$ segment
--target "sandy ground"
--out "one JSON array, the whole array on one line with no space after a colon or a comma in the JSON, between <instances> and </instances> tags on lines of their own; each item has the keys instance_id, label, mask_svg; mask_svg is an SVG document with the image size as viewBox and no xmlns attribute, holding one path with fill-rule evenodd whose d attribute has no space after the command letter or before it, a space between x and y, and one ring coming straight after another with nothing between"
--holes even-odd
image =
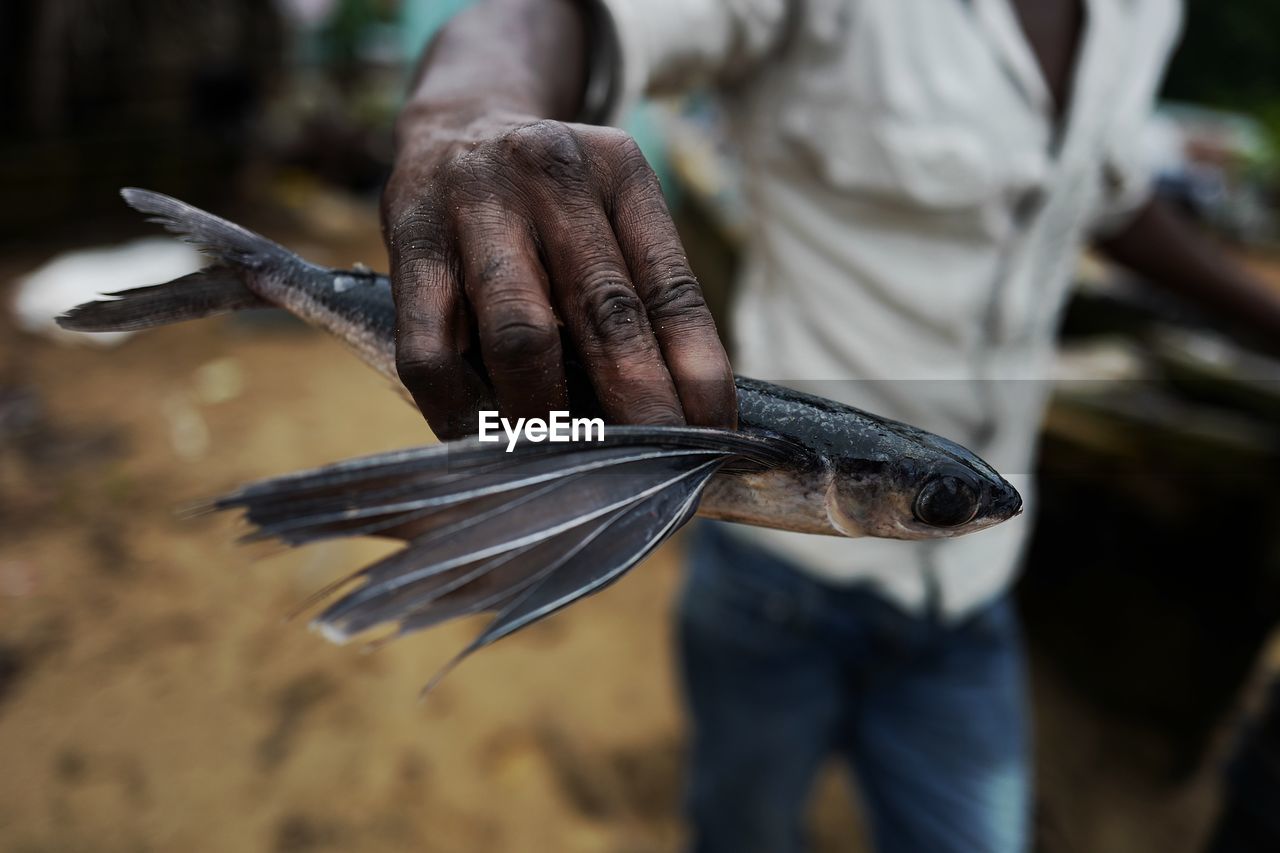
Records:
<instances>
[{"instance_id":1,"label":"sandy ground","mask_svg":"<svg viewBox=\"0 0 1280 853\"><path fill-rule=\"evenodd\" d=\"M141 335L117 349L63 348L0 328L0 385L24 396L25 426L0 444L0 851L531 851L635 853L678 849L683 731L670 650L670 605L680 579L678 548L670 546L614 588L470 659L420 705L418 687L479 628L476 622L442 627L369 654L332 646L285 616L307 593L386 549L374 543L343 543L278 554L234 545L237 523L226 517L179 518L174 509L251 479L429 439L419 416L337 343L290 325L211 321ZM1212 773L1174 791L1124 773L1108 744L1141 739L1140 733L1112 731L1042 672L1037 690L1045 797L1052 802L1043 850L1190 851L1213 809ZM846 783L832 774L821 787L815 806L820 850L863 850ZM327 262L382 261L372 231L316 257Z\"/></svg>"}]
</instances>

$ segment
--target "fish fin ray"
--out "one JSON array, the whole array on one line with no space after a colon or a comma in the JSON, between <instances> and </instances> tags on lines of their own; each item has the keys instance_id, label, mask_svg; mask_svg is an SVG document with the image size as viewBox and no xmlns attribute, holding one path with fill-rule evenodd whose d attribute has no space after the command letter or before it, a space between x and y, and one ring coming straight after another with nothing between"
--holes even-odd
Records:
<instances>
[{"instance_id":1,"label":"fish fin ray","mask_svg":"<svg viewBox=\"0 0 1280 853\"><path fill-rule=\"evenodd\" d=\"M80 304L57 318L57 323L64 328L81 332L134 331L242 310L273 307L251 291L230 267L216 265L165 283L104 294L109 298Z\"/></svg>"},{"instance_id":2,"label":"fish fin ray","mask_svg":"<svg viewBox=\"0 0 1280 853\"><path fill-rule=\"evenodd\" d=\"M496 556L424 578L389 594L364 598L352 593L335 602L317 618L349 636L387 622L400 622L399 636L411 633L450 619L504 607L533 583L540 581L600 535L626 507L589 523L591 528L565 530L551 537Z\"/></svg>"},{"instance_id":3,"label":"fish fin ray","mask_svg":"<svg viewBox=\"0 0 1280 853\"><path fill-rule=\"evenodd\" d=\"M721 463L714 461L701 464L661 491L619 512L567 560L548 572L525 592L509 600L490 625L432 676L419 695L424 696L437 686L444 677L473 653L548 616L582 598L602 590L640 562L693 516L700 493Z\"/></svg>"},{"instance_id":4,"label":"fish fin ray","mask_svg":"<svg viewBox=\"0 0 1280 853\"><path fill-rule=\"evenodd\" d=\"M348 512L379 514L425 508L425 493L434 490L445 496L462 490L444 488L452 481L464 483L480 473L494 474L494 480L523 485L515 474L528 475L530 469L520 466L554 466L582 460L585 467L609 465L609 453L628 459L631 452L654 455L704 452L736 456L731 464L768 467L789 459L796 451L789 441L775 436L714 429L679 427L611 427L604 442L581 445L519 443L511 454L499 445L480 443L474 439L408 449L362 457L252 483L211 502L212 509L242 508L265 527L302 521L308 515L315 524L329 520L349 520ZM412 495L414 499L394 507L395 499ZM333 519L324 518L325 513L338 513ZM359 506L353 505L353 495L359 496Z\"/></svg>"},{"instance_id":5,"label":"fish fin ray","mask_svg":"<svg viewBox=\"0 0 1280 853\"><path fill-rule=\"evenodd\" d=\"M120 194L131 208L150 216L150 221L156 222L209 255L231 266L258 269L271 264L307 264L301 258L283 247L243 227L174 198L157 192L135 188L123 188Z\"/></svg>"},{"instance_id":6,"label":"fish fin ray","mask_svg":"<svg viewBox=\"0 0 1280 853\"><path fill-rule=\"evenodd\" d=\"M479 467L469 460L476 473L455 472L452 465L440 466L432 456L390 454L367 457L368 477L348 468L336 479L329 469L320 469L311 476L290 475L249 485L214 502L216 509L241 509L254 530L249 539L278 538L293 545L335 536L370 535L396 535L395 527L420 519L418 526L410 525L396 537L409 539L431 526L432 516L458 515L469 504L516 491L595 473L608 475L646 461L682 456L704 458L713 451L634 447L611 448L599 446L588 449L568 446L562 454L514 458L495 448Z\"/></svg>"},{"instance_id":7,"label":"fish fin ray","mask_svg":"<svg viewBox=\"0 0 1280 853\"><path fill-rule=\"evenodd\" d=\"M482 647L546 617L579 599L599 591L614 582L649 554L695 514L698 496L719 465L715 462L702 464L660 492L619 513L606 528L607 536L595 540L576 555L572 561L547 577L518 601L509 606L476 639L476 648Z\"/></svg>"},{"instance_id":8,"label":"fish fin ray","mask_svg":"<svg viewBox=\"0 0 1280 853\"><path fill-rule=\"evenodd\" d=\"M722 458L694 458L679 457L649 461L627 473L610 474L607 478L583 478L568 482L554 500L543 500L523 505L500 525L500 533L488 528L474 527L446 537L423 536L410 542L408 546L361 571L367 582L336 604L334 613L354 611L357 607L377 607L404 594L406 589L432 576L512 551L538 545L563 534L581 539L592 525L685 479L690 468L704 464L721 464Z\"/></svg>"}]
</instances>

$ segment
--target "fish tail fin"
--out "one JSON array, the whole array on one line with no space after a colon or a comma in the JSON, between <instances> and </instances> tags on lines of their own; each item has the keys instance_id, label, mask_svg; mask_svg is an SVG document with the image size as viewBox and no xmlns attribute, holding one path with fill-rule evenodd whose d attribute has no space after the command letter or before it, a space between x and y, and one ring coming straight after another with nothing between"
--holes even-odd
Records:
<instances>
[{"instance_id":1,"label":"fish tail fin","mask_svg":"<svg viewBox=\"0 0 1280 853\"><path fill-rule=\"evenodd\" d=\"M271 303L258 296L246 282L246 273L269 268L291 269L309 265L289 250L236 224L164 194L136 188L124 188L120 193L128 205L213 258L217 264L166 283L106 294L109 298L79 305L56 319L59 325L70 330L88 332L133 331L252 308L271 307Z\"/></svg>"},{"instance_id":2,"label":"fish tail fin","mask_svg":"<svg viewBox=\"0 0 1280 853\"><path fill-rule=\"evenodd\" d=\"M58 325L69 330L85 332L134 331L246 309L273 307L248 288L233 270L225 266L213 266L166 283L105 294L109 298L88 302L75 307L55 319Z\"/></svg>"},{"instance_id":3,"label":"fish tail fin","mask_svg":"<svg viewBox=\"0 0 1280 853\"><path fill-rule=\"evenodd\" d=\"M149 221L155 222L224 264L234 268L257 269L285 263L305 263L294 253L252 231L174 198L157 192L135 188L123 188L120 194L130 207L149 216Z\"/></svg>"}]
</instances>

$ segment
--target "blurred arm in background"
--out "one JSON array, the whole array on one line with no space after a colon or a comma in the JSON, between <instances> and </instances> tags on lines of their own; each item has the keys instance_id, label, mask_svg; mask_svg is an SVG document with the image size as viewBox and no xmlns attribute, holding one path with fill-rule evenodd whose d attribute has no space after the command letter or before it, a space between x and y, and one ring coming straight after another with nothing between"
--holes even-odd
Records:
<instances>
[{"instance_id":1,"label":"blurred arm in background","mask_svg":"<svg viewBox=\"0 0 1280 853\"><path fill-rule=\"evenodd\" d=\"M500 409L509 417L541 416L567 405L560 325L577 351L607 414L614 421L732 426L736 418L736 397L729 363L669 215L657 180L632 138L617 129L569 122L588 108L589 64L604 37L592 32L592 6L567 0L486 0L458 15L438 34L421 62L412 95L397 124L395 167L383 197L383 221L397 306L397 361L400 375L438 436L448 439L476 431L476 411L495 403L474 364L474 333Z\"/></svg>"},{"instance_id":2,"label":"blurred arm in background","mask_svg":"<svg viewBox=\"0 0 1280 853\"><path fill-rule=\"evenodd\" d=\"M1280 353L1280 296L1228 255L1223 248L1164 201L1153 199L1140 208L1123 229L1098 243L1099 248L1111 259L1138 274L1150 283L1193 301L1233 327L1256 335L1272 353Z\"/></svg>"}]
</instances>

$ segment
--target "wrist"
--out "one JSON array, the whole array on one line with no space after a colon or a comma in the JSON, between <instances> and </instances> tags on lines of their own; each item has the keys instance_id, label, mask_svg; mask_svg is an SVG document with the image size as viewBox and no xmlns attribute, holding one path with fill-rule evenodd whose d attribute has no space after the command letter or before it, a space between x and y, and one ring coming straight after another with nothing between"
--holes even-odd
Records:
<instances>
[{"instance_id":1,"label":"wrist","mask_svg":"<svg viewBox=\"0 0 1280 853\"><path fill-rule=\"evenodd\" d=\"M397 159L406 153L421 156L441 147L449 148L483 140L501 131L539 120L537 113L501 100L483 101L472 98L464 102L443 100L413 99L405 105L395 123L394 138Z\"/></svg>"}]
</instances>

